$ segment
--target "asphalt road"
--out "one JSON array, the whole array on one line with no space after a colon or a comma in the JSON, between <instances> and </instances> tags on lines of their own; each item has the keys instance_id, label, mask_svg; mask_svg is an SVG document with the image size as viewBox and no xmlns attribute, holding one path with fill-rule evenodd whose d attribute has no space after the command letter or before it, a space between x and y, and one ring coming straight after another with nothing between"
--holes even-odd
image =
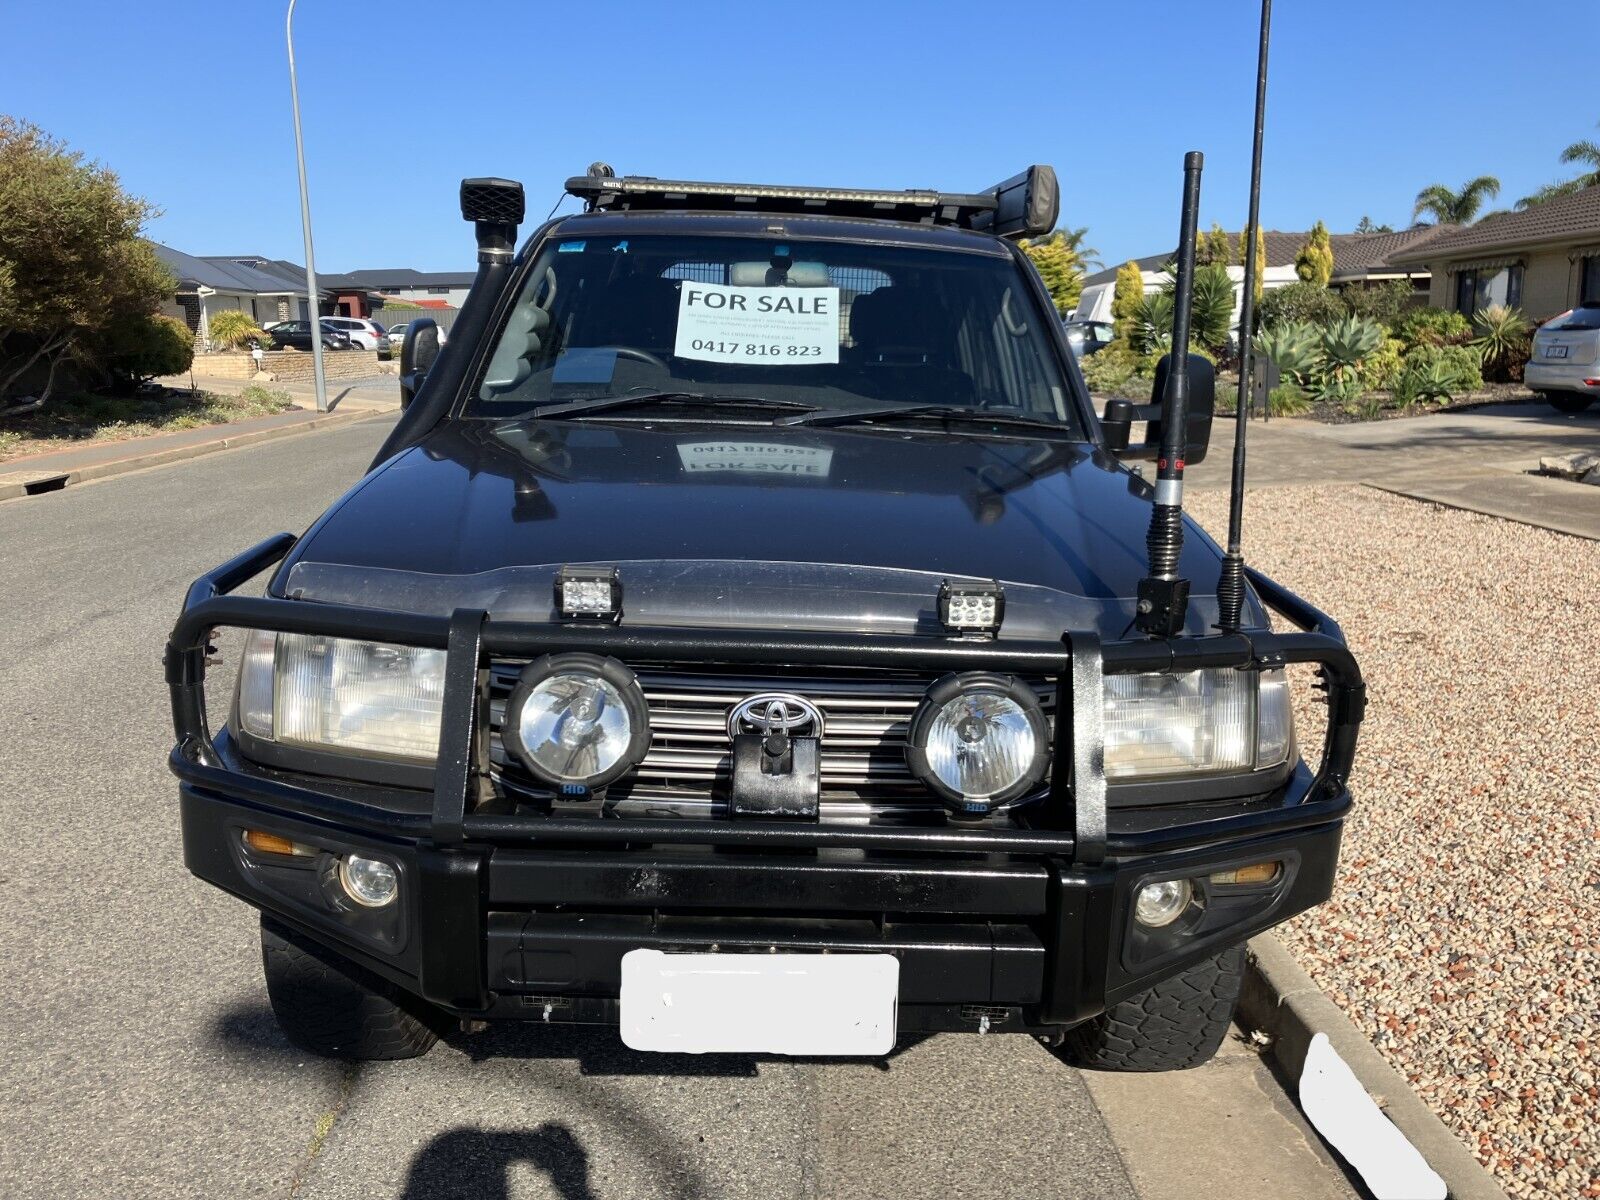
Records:
<instances>
[{"instance_id":1,"label":"asphalt road","mask_svg":"<svg viewBox=\"0 0 1600 1200\"><path fill-rule=\"evenodd\" d=\"M885 1063L643 1057L623 1049L612 1034L527 1027L451 1039L420 1061L351 1067L310 1058L283 1041L265 1005L254 912L191 878L181 864L160 646L190 578L271 532L303 529L361 472L387 426L379 419L0 504L0 1014L0 1193L7 1197L701 1197L1037 1196L1144 1200L1187 1192L1189 1154L1212 1185L1274 1196L1348 1196L1348 1189L1253 1057L1241 1051L1168 1091L1156 1080L1087 1082L1029 1038L938 1037L907 1045ZM1180 1096L1188 1114L1160 1115L1161 1096Z\"/></svg>"}]
</instances>

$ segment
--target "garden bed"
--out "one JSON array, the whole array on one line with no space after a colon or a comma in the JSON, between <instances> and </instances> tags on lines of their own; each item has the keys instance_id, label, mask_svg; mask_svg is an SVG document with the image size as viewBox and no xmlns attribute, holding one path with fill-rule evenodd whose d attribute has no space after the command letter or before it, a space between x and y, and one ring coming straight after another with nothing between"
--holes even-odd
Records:
<instances>
[{"instance_id":1,"label":"garden bed","mask_svg":"<svg viewBox=\"0 0 1600 1200\"><path fill-rule=\"evenodd\" d=\"M83 393L54 400L41 410L0 418L0 462L63 449L89 442L119 441L156 434L224 424L275 414L295 407L287 392L256 386L232 396L187 389L147 388L128 398Z\"/></svg>"},{"instance_id":2,"label":"garden bed","mask_svg":"<svg viewBox=\"0 0 1600 1200\"><path fill-rule=\"evenodd\" d=\"M1518 383L1489 383L1481 388L1443 402L1417 402L1408 407L1395 406L1389 392L1369 393L1370 397L1381 400L1384 406L1376 409L1355 409L1329 401L1312 401L1309 410L1291 416L1279 415L1272 419L1289 419L1310 420L1325 424L1348 424L1469 411L1484 407L1522 404L1549 407L1547 400ZM1236 392L1223 393L1219 379L1217 412L1231 415L1234 410L1233 400ZM1256 415L1261 411L1258 405Z\"/></svg>"}]
</instances>

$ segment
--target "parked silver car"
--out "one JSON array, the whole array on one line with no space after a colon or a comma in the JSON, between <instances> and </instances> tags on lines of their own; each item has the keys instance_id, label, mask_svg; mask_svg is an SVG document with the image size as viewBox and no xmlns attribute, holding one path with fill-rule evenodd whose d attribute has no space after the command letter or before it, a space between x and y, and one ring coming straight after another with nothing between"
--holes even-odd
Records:
<instances>
[{"instance_id":1,"label":"parked silver car","mask_svg":"<svg viewBox=\"0 0 1600 1200\"><path fill-rule=\"evenodd\" d=\"M385 355L390 349L390 339L384 327L369 319L330 316L321 318L323 327L343 334L358 348L375 350Z\"/></svg>"},{"instance_id":2,"label":"parked silver car","mask_svg":"<svg viewBox=\"0 0 1600 1200\"><path fill-rule=\"evenodd\" d=\"M1559 411L1573 413L1584 411L1600 393L1600 301L1590 301L1548 321L1535 332L1524 378L1528 387L1544 396Z\"/></svg>"}]
</instances>

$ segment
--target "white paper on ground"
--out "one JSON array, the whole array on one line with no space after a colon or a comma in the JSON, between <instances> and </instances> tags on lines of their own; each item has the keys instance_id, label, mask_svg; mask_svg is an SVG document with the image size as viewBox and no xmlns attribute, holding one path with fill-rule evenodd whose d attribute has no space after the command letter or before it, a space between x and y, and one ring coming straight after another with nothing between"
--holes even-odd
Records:
<instances>
[{"instance_id":1,"label":"white paper on ground","mask_svg":"<svg viewBox=\"0 0 1600 1200\"><path fill-rule=\"evenodd\" d=\"M897 1027L898 958L885 954L668 953L638 948L623 955L620 994L620 1030L623 1043L634 1050L688 1053L772 1053L792 1055L883 1055L893 1049Z\"/></svg>"},{"instance_id":2,"label":"white paper on ground","mask_svg":"<svg viewBox=\"0 0 1600 1200\"><path fill-rule=\"evenodd\" d=\"M839 363L840 317L838 287L741 287L684 281L681 286L674 355L679 358L710 362L786 366Z\"/></svg>"},{"instance_id":3,"label":"white paper on ground","mask_svg":"<svg viewBox=\"0 0 1600 1200\"><path fill-rule=\"evenodd\" d=\"M1326 1035L1318 1032L1310 1042L1299 1085L1300 1105L1313 1126L1357 1171L1378 1200L1447 1200L1447 1186L1393 1123L1382 1112L1331 1045Z\"/></svg>"}]
</instances>

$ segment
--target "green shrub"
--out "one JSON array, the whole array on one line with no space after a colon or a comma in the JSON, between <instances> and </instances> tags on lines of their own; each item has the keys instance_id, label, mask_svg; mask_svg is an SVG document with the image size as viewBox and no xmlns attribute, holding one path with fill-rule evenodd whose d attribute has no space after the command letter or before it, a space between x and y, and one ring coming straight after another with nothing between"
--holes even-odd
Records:
<instances>
[{"instance_id":1,"label":"green shrub","mask_svg":"<svg viewBox=\"0 0 1600 1200\"><path fill-rule=\"evenodd\" d=\"M1266 327L1259 331L1254 340L1255 352L1266 357L1277 365L1281 377L1303 387L1309 380L1319 361L1319 330L1310 324L1292 321Z\"/></svg>"},{"instance_id":2,"label":"green shrub","mask_svg":"<svg viewBox=\"0 0 1600 1200\"><path fill-rule=\"evenodd\" d=\"M1323 330L1319 346L1318 380L1323 398L1345 400L1358 393L1362 383L1360 369L1365 359L1377 351L1384 341L1383 327L1365 318L1348 315Z\"/></svg>"},{"instance_id":3,"label":"green shrub","mask_svg":"<svg viewBox=\"0 0 1600 1200\"><path fill-rule=\"evenodd\" d=\"M1259 309L1261 326L1279 325L1288 322L1306 322L1320 326L1329 325L1346 315L1348 311L1337 295L1324 287L1312 283L1298 282L1265 292Z\"/></svg>"},{"instance_id":4,"label":"green shrub","mask_svg":"<svg viewBox=\"0 0 1600 1200\"><path fill-rule=\"evenodd\" d=\"M1320 220L1315 223L1306 241L1297 254L1295 262L1296 272L1300 280L1325 289L1331 277L1334 263L1330 235L1324 223Z\"/></svg>"},{"instance_id":5,"label":"green shrub","mask_svg":"<svg viewBox=\"0 0 1600 1200\"><path fill-rule=\"evenodd\" d=\"M1478 355L1472 348L1465 346L1443 346L1421 345L1406 352L1402 373L1394 388L1395 398L1402 407L1408 407L1420 401L1447 400L1480 389L1483 383Z\"/></svg>"},{"instance_id":6,"label":"green shrub","mask_svg":"<svg viewBox=\"0 0 1600 1200\"><path fill-rule=\"evenodd\" d=\"M270 340L252 316L240 310L224 310L210 317L208 324L209 340L213 346L228 349L246 346L252 341L258 341L265 346Z\"/></svg>"},{"instance_id":7,"label":"green shrub","mask_svg":"<svg viewBox=\"0 0 1600 1200\"><path fill-rule=\"evenodd\" d=\"M1170 292L1163 290L1142 297L1134 310L1133 317L1132 344L1142 354L1163 354L1171 348L1175 307L1174 295Z\"/></svg>"},{"instance_id":8,"label":"green shrub","mask_svg":"<svg viewBox=\"0 0 1600 1200\"><path fill-rule=\"evenodd\" d=\"M1424 345L1460 344L1471 337L1471 325L1460 313L1441 308L1426 307L1406 310L1397 319L1392 327L1393 336L1401 340L1408 350Z\"/></svg>"},{"instance_id":9,"label":"green shrub","mask_svg":"<svg viewBox=\"0 0 1600 1200\"><path fill-rule=\"evenodd\" d=\"M237 398L241 406L254 409L258 408L267 413L281 411L293 406L293 399L286 390L268 387L258 384L251 384L242 389Z\"/></svg>"},{"instance_id":10,"label":"green shrub","mask_svg":"<svg viewBox=\"0 0 1600 1200\"><path fill-rule=\"evenodd\" d=\"M104 364L110 379L122 390L130 390L139 383L158 377L184 374L190 369L193 359L193 337L185 321L172 317L149 314L119 322L110 335Z\"/></svg>"},{"instance_id":11,"label":"green shrub","mask_svg":"<svg viewBox=\"0 0 1600 1200\"><path fill-rule=\"evenodd\" d=\"M1498 305L1492 305L1478 311L1473 319L1478 335L1470 346L1479 353L1484 376L1503 382L1520 382L1531 351L1531 326L1519 309Z\"/></svg>"},{"instance_id":12,"label":"green shrub","mask_svg":"<svg viewBox=\"0 0 1600 1200\"><path fill-rule=\"evenodd\" d=\"M1046 238L1023 241L1023 251L1038 271L1060 315L1066 316L1075 309L1083 289L1084 271L1080 257L1069 243L1064 233L1057 231Z\"/></svg>"},{"instance_id":13,"label":"green shrub","mask_svg":"<svg viewBox=\"0 0 1600 1200\"><path fill-rule=\"evenodd\" d=\"M1268 412L1274 416L1292 416L1306 413L1311 407L1311 399L1303 389L1292 383L1285 383L1273 389L1268 396Z\"/></svg>"},{"instance_id":14,"label":"green shrub","mask_svg":"<svg viewBox=\"0 0 1600 1200\"><path fill-rule=\"evenodd\" d=\"M1137 263L1130 260L1117 270L1114 286L1112 309L1114 336L1119 339L1132 339L1134 332L1138 308L1144 297L1144 289L1142 273Z\"/></svg>"},{"instance_id":15,"label":"green shrub","mask_svg":"<svg viewBox=\"0 0 1600 1200\"><path fill-rule=\"evenodd\" d=\"M1124 342L1115 341L1110 345L1083 360L1079 364L1085 380L1091 392L1099 395L1122 396L1137 374L1139 358Z\"/></svg>"},{"instance_id":16,"label":"green shrub","mask_svg":"<svg viewBox=\"0 0 1600 1200\"><path fill-rule=\"evenodd\" d=\"M1384 338L1383 344L1362 362L1360 371L1363 384L1369 389L1392 390L1396 385L1403 370L1405 346L1398 338Z\"/></svg>"},{"instance_id":17,"label":"green shrub","mask_svg":"<svg viewBox=\"0 0 1600 1200\"><path fill-rule=\"evenodd\" d=\"M1404 280L1389 280L1372 287L1348 287L1338 294L1349 313L1373 320L1391 329L1409 305L1413 293L1410 283Z\"/></svg>"}]
</instances>

